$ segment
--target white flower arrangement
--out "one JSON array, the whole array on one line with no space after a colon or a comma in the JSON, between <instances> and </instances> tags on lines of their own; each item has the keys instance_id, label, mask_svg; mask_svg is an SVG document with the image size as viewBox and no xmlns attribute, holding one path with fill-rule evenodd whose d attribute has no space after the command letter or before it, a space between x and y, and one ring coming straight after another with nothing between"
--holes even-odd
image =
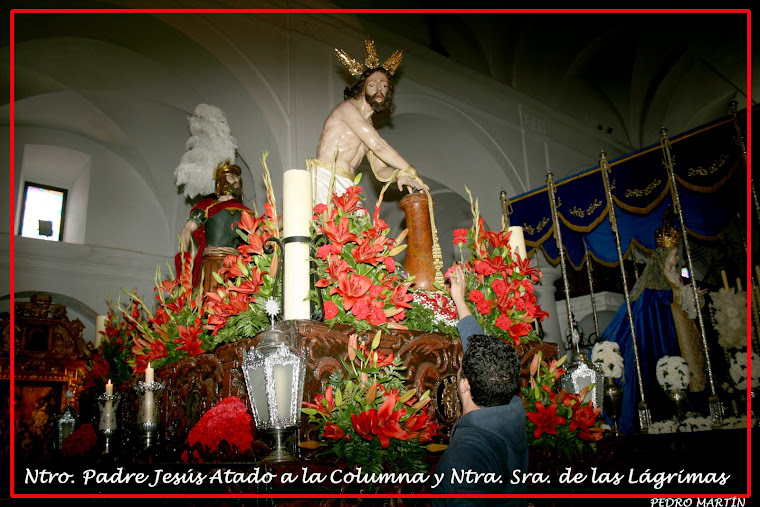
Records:
<instances>
[{"instance_id":1,"label":"white flower arrangement","mask_svg":"<svg viewBox=\"0 0 760 507\"><path fill-rule=\"evenodd\" d=\"M718 342L724 349L741 348L746 347L747 337L746 304L746 291L734 292L734 289L721 288L716 292L710 292L712 302L710 306L712 310L711 314L714 327L718 334Z\"/></svg>"},{"instance_id":2,"label":"white flower arrangement","mask_svg":"<svg viewBox=\"0 0 760 507\"><path fill-rule=\"evenodd\" d=\"M697 416L693 416L684 419L679 427L679 432L687 432L704 431L708 431L712 429L712 419L709 417Z\"/></svg>"},{"instance_id":3,"label":"white flower arrangement","mask_svg":"<svg viewBox=\"0 0 760 507\"><path fill-rule=\"evenodd\" d=\"M737 352L731 360L729 373L737 388L744 391L747 387L747 352ZM760 384L760 356L754 353L751 354L752 368L752 372L751 385L752 389L757 388Z\"/></svg>"},{"instance_id":4,"label":"white flower arrangement","mask_svg":"<svg viewBox=\"0 0 760 507\"><path fill-rule=\"evenodd\" d=\"M609 377L618 378L622 376L624 372L624 361L619 346L616 342L606 341L594 343L591 354L591 360L600 367L604 376Z\"/></svg>"},{"instance_id":5,"label":"white flower arrangement","mask_svg":"<svg viewBox=\"0 0 760 507\"><path fill-rule=\"evenodd\" d=\"M717 427L720 429L742 429L747 427L747 415L742 415L738 417L727 417L723 419L721 426ZM755 425L756 421L753 417L750 421L752 427L756 426Z\"/></svg>"},{"instance_id":6,"label":"white flower arrangement","mask_svg":"<svg viewBox=\"0 0 760 507\"><path fill-rule=\"evenodd\" d=\"M650 434L658 434L675 433L678 429L678 422L672 419L651 423L648 427L647 432Z\"/></svg>"},{"instance_id":7,"label":"white flower arrangement","mask_svg":"<svg viewBox=\"0 0 760 507\"><path fill-rule=\"evenodd\" d=\"M667 391L678 389L686 389L690 381L691 373L684 358L680 356L664 356L657 361L656 368L656 375L658 382L663 389Z\"/></svg>"}]
</instances>

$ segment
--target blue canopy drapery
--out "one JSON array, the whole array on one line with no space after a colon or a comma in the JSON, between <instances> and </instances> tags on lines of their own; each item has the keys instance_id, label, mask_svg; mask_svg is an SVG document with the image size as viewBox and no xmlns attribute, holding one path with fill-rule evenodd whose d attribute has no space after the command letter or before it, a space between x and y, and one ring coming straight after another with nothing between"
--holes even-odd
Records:
<instances>
[{"instance_id":1,"label":"blue canopy drapery","mask_svg":"<svg viewBox=\"0 0 760 507\"><path fill-rule=\"evenodd\" d=\"M742 210L746 192L746 175L741 151L737 143L733 117L729 116L680 135L670 138L672 159L687 233L697 237L714 238L724 231L738 210ZM611 172L609 178L622 249L626 252L634 241L647 252L655 248L654 231L661 226L664 209L672 203L669 178L663 162L663 149L659 143L609 162ZM609 210L600 165L586 171L555 182L557 207L566 258L575 269L581 269L586 253L584 240L590 255L603 264L617 265L618 258L614 235L608 217ZM545 186L512 198L511 224L522 226L529 254L540 248L551 263L559 263L559 252L553 233L553 224L548 191ZM740 125L746 121L746 110L737 115Z\"/></svg>"}]
</instances>

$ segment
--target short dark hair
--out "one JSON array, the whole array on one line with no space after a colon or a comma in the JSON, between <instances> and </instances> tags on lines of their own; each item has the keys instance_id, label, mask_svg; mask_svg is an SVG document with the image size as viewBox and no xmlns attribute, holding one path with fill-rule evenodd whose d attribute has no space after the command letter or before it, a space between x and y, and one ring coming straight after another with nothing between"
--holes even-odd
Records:
<instances>
[{"instance_id":1,"label":"short dark hair","mask_svg":"<svg viewBox=\"0 0 760 507\"><path fill-rule=\"evenodd\" d=\"M520 363L515 349L500 339L485 335L474 335L470 337L468 347L462 360L461 376L468 380L473 401L477 405L483 407L489 407L509 404L514 395L518 394L520 375Z\"/></svg>"},{"instance_id":2,"label":"short dark hair","mask_svg":"<svg viewBox=\"0 0 760 507\"><path fill-rule=\"evenodd\" d=\"M386 75L388 79L388 91L385 100L386 108L388 112L392 112L394 108L393 99L395 88L395 81L392 75L385 69L381 67L373 69L366 69L360 76L357 82L351 87L346 87L344 90L344 100L346 100L359 97L363 93L366 80L372 74L379 71Z\"/></svg>"}]
</instances>

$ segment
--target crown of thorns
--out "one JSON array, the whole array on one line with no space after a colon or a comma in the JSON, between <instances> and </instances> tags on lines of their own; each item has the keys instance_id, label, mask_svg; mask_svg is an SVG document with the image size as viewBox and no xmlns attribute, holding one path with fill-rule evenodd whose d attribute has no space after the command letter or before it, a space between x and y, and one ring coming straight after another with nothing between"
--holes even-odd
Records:
<instances>
[{"instance_id":1,"label":"crown of thorns","mask_svg":"<svg viewBox=\"0 0 760 507\"><path fill-rule=\"evenodd\" d=\"M363 64L352 57L345 51L341 49L335 49L338 58L348 69L351 74L355 76L361 75L366 68L372 70L382 68L392 75L395 73L403 57L403 50L397 50L381 65L380 65L375 46L374 41L370 39L365 39L365 60Z\"/></svg>"}]
</instances>

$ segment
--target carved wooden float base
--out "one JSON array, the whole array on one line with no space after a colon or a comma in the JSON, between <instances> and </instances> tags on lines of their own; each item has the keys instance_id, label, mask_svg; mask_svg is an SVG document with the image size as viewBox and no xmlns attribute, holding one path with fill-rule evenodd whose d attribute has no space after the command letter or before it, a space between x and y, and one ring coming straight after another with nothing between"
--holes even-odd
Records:
<instances>
[{"instance_id":1,"label":"carved wooden float base","mask_svg":"<svg viewBox=\"0 0 760 507\"><path fill-rule=\"evenodd\" d=\"M157 379L167 384L162 394L161 415L161 441L178 445L185 441L188 433L206 411L226 397L236 396L250 407L242 370L243 352L258 344L260 335L221 346L211 353L194 356L155 371ZM450 427L458 416L458 401L455 383L446 377L455 376L460 366L462 352L461 341L444 335L420 331L400 330L382 334L379 349L382 353L392 353L401 358L408 380L407 387L416 389L418 396L430 389L436 403L430 404L430 415L436 417L443 433L448 434ZM338 325L332 328L317 321L300 320L291 322L297 336L295 341L297 349L306 357L307 365L304 390L304 400L312 400L317 393L323 392L330 374L337 369L342 369L341 359L346 360L348 336L354 331L350 326ZM540 350L545 358L556 357L557 349L555 344L544 343L517 347L523 366L523 382L527 379L527 369L532 356ZM124 431L136 427L136 400L120 404ZM300 435L305 436L309 427L303 415ZM359 336L371 341L377 331L369 331ZM130 389L121 389L129 397ZM136 439L138 435L130 435L129 440Z\"/></svg>"}]
</instances>

